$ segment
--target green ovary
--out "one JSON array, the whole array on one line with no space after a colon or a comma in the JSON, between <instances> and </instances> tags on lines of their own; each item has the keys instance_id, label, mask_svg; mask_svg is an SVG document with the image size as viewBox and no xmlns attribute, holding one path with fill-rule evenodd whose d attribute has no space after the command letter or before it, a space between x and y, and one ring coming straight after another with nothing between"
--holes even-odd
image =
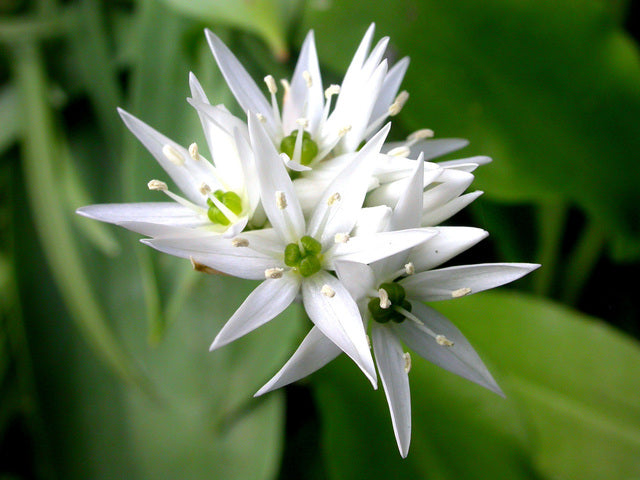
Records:
<instances>
[{"instance_id":1,"label":"green ovary","mask_svg":"<svg viewBox=\"0 0 640 480\"><path fill-rule=\"evenodd\" d=\"M380 305L380 297L371 298L368 304L368 309L373 319L379 323L386 323L390 321L400 323L405 320L405 316L393 307L398 306L410 312L412 308L410 303L405 298L405 291L402 286L394 282L380 284L379 289L384 289L388 294L391 305L389 308L382 308Z\"/></svg>"},{"instance_id":2,"label":"green ovary","mask_svg":"<svg viewBox=\"0 0 640 480\"><path fill-rule=\"evenodd\" d=\"M304 277L308 277L320 271L321 269L321 251L322 247L320 242L309 236L303 236L299 243L290 243L285 247L284 256L284 261L285 265L295 268Z\"/></svg>"},{"instance_id":3,"label":"green ovary","mask_svg":"<svg viewBox=\"0 0 640 480\"><path fill-rule=\"evenodd\" d=\"M240 215L242 211L242 200L235 192L229 191L225 192L221 190L218 190L213 193L214 197L224 205L232 212L236 215ZM231 222L215 204L212 199L208 199L207 203L209 207L206 214L212 223L221 225L228 226Z\"/></svg>"},{"instance_id":4,"label":"green ovary","mask_svg":"<svg viewBox=\"0 0 640 480\"><path fill-rule=\"evenodd\" d=\"M301 154L300 163L306 166L310 164L318 153L318 147L316 142L312 140L309 132L303 131ZM295 131L282 139L280 146L280 152L288 155L291 160L293 158L296 142L299 132Z\"/></svg>"}]
</instances>

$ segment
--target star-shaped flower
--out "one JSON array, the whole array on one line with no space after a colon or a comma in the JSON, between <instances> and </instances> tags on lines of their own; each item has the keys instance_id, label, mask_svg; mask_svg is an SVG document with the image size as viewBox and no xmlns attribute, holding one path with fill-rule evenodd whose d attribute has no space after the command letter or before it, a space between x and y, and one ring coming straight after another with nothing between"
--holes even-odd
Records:
<instances>
[{"instance_id":1,"label":"star-shaped flower","mask_svg":"<svg viewBox=\"0 0 640 480\"><path fill-rule=\"evenodd\" d=\"M218 334L211 347L215 349L240 337L274 318L300 295L306 311L316 328L337 348L351 357L376 386L376 377L372 359L359 310L346 285L332 274L338 261L347 260L369 263L413 247L431 238L436 233L433 229L419 228L393 232L353 234L366 192L371 165L368 158L378 154L390 127L385 127L362 148L348 167L331 183L308 221L304 217L288 174L262 124L251 114L248 126L255 157L263 207L273 229L246 232L231 239L206 234L157 237L143 242L161 251L182 257L234 276L252 279L267 278L247 298Z\"/></svg>"},{"instance_id":2,"label":"star-shaped flower","mask_svg":"<svg viewBox=\"0 0 640 480\"><path fill-rule=\"evenodd\" d=\"M152 180L147 184L149 189L163 192L175 202L153 202L91 205L78 209L76 213L98 220L116 224L145 235L154 236L171 232L180 227L187 232L197 229L232 236L242 231L250 221L254 225L260 225L265 222L263 216L255 215L259 202L259 190L246 125L222 107L211 106L195 77L191 74L190 81L194 104L207 104L209 108L198 110L213 162L209 162L202 154L195 142L186 149L122 109L118 110L125 124L152 154L176 184L184 196L172 192L164 181Z\"/></svg>"},{"instance_id":3,"label":"star-shaped flower","mask_svg":"<svg viewBox=\"0 0 640 480\"><path fill-rule=\"evenodd\" d=\"M437 227L438 235L412 249L367 265L350 261L336 261L337 277L344 283L364 314L366 324L370 324L370 334L377 365L389 406L396 439L402 457L408 454L411 432L411 411L408 375L412 358L402 347L403 342L422 357L448 370L502 395L501 390L471 345L451 322L423 302L451 299L475 293L514 281L538 267L534 264L509 263L472 265L434 269L484 238L488 234L480 229L461 227ZM341 351L317 329L313 328L287 363L256 395L260 395L304 377L334 359ZM421 224L423 164L418 162L414 173L391 218L389 229L407 228Z\"/></svg>"}]
</instances>

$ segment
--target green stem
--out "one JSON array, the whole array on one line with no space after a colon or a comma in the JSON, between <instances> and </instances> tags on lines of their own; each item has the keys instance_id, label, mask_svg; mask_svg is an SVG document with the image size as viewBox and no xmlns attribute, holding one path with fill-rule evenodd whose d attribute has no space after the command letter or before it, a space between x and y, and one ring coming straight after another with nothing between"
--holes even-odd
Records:
<instances>
[{"instance_id":1,"label":"green stem","mask_svg":"<svg viewBox=\"0 0 640 480\"><path fill-rule=\"evenodd\" d=\"M585 228L582 235L570 256L566 264L562 286L562 299L566 304L575 305L581 292L598 260L605 243L606 238L600 225L595 222L591 221Z\"/></svg>"},{"instance_id":2,"label":"green stem","mask_svg":"<svg viewBox=\"0 0 640 480\"><path fill-rule=\"evenodd\" d=\"M554 279L556 276L568 210L566 204L559 200L549 200L539 205L537 213L538 229L540 233L537 260L542 266L534 277L534 292L542 296L547 296L551 291Z\"/></svg>"},{"instance_id":3,"label":"green stem","mask_svg":"<svg viewBox=\"0 0 640 480\"><path fill-rule=\"evenodd\" d=\"M47 88L43 63L39 49L33 41L25 41L14 48L15 58L14 63L16 83L19 87L23 104L24 120L22 164L27 191L36 227L53 274L68 307L80 330L94 346L108 365L126 381L143 388L147 387L143 378L121 346L108 324L106 317L92 290L74 241L67 212L62 207L67 204L62 201L58 179L54 172L59 155L60 147L54 134L53 120L46 99Z\"/></svg>"}]
</instances>

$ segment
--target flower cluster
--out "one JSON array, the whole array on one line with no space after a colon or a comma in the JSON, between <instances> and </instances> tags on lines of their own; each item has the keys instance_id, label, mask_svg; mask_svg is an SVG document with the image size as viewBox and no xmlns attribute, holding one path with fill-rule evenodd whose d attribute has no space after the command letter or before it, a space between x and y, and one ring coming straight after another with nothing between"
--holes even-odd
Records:
<instances>
[{"instance_id":1,"label":"flower cluster","mask_svg":"<svg viewBox=\"0 0 640 480\"><path fill-rule=\"evenodd\" d=\"M437 226L474 200L481 192L464 193L473 180L473 169L490 161L486 156L436 163L428 160L463 147L467 142L456 139L433 140L431 130L418 130L403 142L384 143L391 125L385 121L399 113L409 94L398 91L409 62L405 57L390 68L384 58L388 37L371 47L374 25L367 30L340 85L323 86L312 31L307 35L291 81L281 80L281 90L272 76L265 77L267 97L226 46L209 30L205 34L220 69L246 116L246 121L231 114L223 105L212 105L194 75L190 75L191 103L200 118L212 160L207 160L195 143L186 149L123 110L118 111L126 124L162 166L183 195L171 191L165 181L149 180L148 188L165 193L173 202L92 205L78 209L80 215L120 225L149 237L143 243L168 254L190 259L194 268L263 281L240 306L211 343L212 350L238 339L277 316L294 301L301 301L314 326L288 362L256 395L276 389L310 374L344 352L355 362L376 389L379 373L389 405L397 443L403 457L407 455L410 439L411 417L408 375L412 361L403 344L425 359L502 395L501 390L467 340L452 323L424 303L464 296L511 282L539 267L533 264L509 263L438 267L483 239L488 233L478 228Z\"/></svg>"}]
</instances>

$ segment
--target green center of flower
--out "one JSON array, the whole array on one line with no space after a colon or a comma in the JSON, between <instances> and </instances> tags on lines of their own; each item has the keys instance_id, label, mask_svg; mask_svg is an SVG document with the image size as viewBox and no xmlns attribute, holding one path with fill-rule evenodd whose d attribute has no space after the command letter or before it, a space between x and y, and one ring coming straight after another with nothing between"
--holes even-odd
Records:
<instances>
[{"instance_id":1,"label":"green center of flower","mask_svg":"<svg viewBox=\"0 0 640 480\"><path fill-rule=\"evenodd\" d=\"M397 323L401 323L405 320L405 316L394 307L399 307L410 312L412 307L410 303L405 298L406 294L404 289L400 284L393 282L388 283L382 283L378 288L386 291L390 304L385 309L381 305L382 301L380 297L371 298L368 304L368 309L373 319L379 323L386 323L391 320Z\"/></svg>"},{"instance_id":2,"label":"green center of flower","mask_svg":"<svg viewBox=\"0 0 640 480\"><path fill-rule=\"evenodd\" d=\"M322 245L315 239L307 235L301 238L299 243L290 243L285 247L284 256L284 264L290 267L296 268L303 277L308 277L320 271L321 269L321 255Z\"/></svg>"},{"instance_id":3,"label":"green center of flower","mask_svg":"<svg viewBox=\"0 0 640 480\"><path fill-rule=\"evenodd\" d=\"M242 200L235 192L230 191L225 192L221 190L217 190L212 195L235 215L240 215L242 211ZM215 204L213 200L209 198L207 201L208 206L207 215L212 223L226 226L230 224L231 222L223 212Z\"/></svg>"},{"instance_id":4,"label":"green center of flower","mask_svg":"<svg viewBox=\"0 0 640 480\"><path fill-rule=\"evenodd\" d=\"M312 140L311 135L308 131L303 131L302 136L300 159L300 163L305 166L309 165L318 153L318 146L316 142ZM288 155L290 159L294 159L295 146L300 131L295 131L283 138L280 145L280 152Z\"/></svg>"}]
</instances>

